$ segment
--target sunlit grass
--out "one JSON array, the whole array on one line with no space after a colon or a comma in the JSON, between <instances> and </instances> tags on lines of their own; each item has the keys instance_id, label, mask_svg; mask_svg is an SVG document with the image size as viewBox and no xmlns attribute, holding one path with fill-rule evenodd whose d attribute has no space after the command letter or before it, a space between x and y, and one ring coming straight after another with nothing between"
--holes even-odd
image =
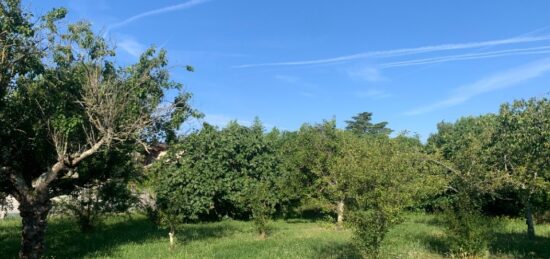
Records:
<instances>
[{"instance_id":1,"label":"sunlit grass","mask_svg":"<svg viewBox=\"0 0 550 259\"><path fill-rule=\"evenodd\" d=\"M178 243L173 252L169 250L167 231L158 228L142 216L125 217L118 216L109 218L95 232L87 234L80 233L73 221L57 218L51 219L47 234L46 258L359 258L358 253L353 249L351 232L347 230L336 230L329 223L304 220L278 220L271 223L270 236L265 241L259 238L251 222L228 220L211 223L193 224L181 226L178 231ZM409 214L406 221L393 229L388 235L382 247L382 258L442 258L450 256L446 245L444 228L437 215ZM537 225L537 239L530 241L525 238L525 225L522 220L504 219L501 227L496 232L495 238L486 254L493 258L550 258L550 225ZM19 247L19 230L20 224L17 219L0 220L0 258L16 258Z\"/></svg>"}]
</instances>

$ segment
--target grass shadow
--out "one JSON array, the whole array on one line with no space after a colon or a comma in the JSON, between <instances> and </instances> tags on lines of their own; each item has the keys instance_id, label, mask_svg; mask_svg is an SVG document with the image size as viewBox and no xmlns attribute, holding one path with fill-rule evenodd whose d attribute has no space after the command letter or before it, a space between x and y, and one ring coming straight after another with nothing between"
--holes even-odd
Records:
<instances>
[{"instance_id":1,"label":"grass shadow","mask_svg":"<svg viewBox=\"0 0 550 259\"><path fill-rule=\"evenodd\" d=\"M222 237L234 234L238 230L233 226L229 225L224 222L221 222L214 225L211 223L191 224L182 226L178 229L176 234L179 240L181 240L184 242L197 241L207 239L223 238ZM163 230L163 234L167 236L167 232Z\"/></svg>"},{"instance_id":2,"label":"grass shadow","mask_svg":"<svg viewBox=\"0 0 550 259\"><path fill-rule=\"evenodd\" d=\"M144 243L154 239L158 239L164 236L164 231L160 229L145 218L137 217L139 218L119 218L114 222L107 222L97 227L93 232L87 233L82 233L76 224L70 220L54 221L50 225L47 231L46 238L46 257L59 258L78 258L93 254L100 254L109 255L117 247L126 243Z\"/></svg>"},{"instance_id":3,"label":"grass shadow","mask_svg":"<svg viewBox=\"0 0 550 259\"><path fill-rule=\"evenodd\" d=\"M339 259L357 259L362 258L359 252L352 244L348 243L340 243L332 242L334 243L322 244L324 245L315 249L316 255L314 258Z\"/></svg>"},{"instance_id":4,"label":"grass shadow","mask_svg":"<svg viewBox=\"0 0 550 259\"><path fill-rule=\"evenodd\" d=\"M283 220L287 223L291 224L308 223L312 223L317 221L314 219L309 219L295 218L291 218L289 219L288 219Z\"/></svg>"},{"instance_id":5,"label":"grass shadow","mask_svg":"<svg viewBox=\"0 0 550 259\"><path fill-rule=\"evenodd\" d=\"M488 250L492 255L517 258L550 258L550 238L539 236L532 240L527 238L526 233L494 233L491 241L488 246ZM417 237L429 251L439 254L443 256L447 256L451 253L447 238L445 236L432 234L433 235L418 235Z\"/></svg>"},{"instance_id":6,"label":"grass shadow","mask_svg":"<svg viewBox=\"0 0 550 259\"><path fill-rule=\"evenodd\" d=\"M492 254L506 254L511 255L515 258L550 258L550 238L546 237L537 236L532 240L528 238L526 233L497 233L494 237L494 241L488 246Z\"/></svg>"},{"instance_id":7,"label":"grass shadow","mask_svg":"<svg viewBox=\"0 0 550 259\"><path fill-rule=\"evenodd\" d=\"M450 251L450 248L448 243L446 237L439 235L435 235L431 234L433 235L419 235L417 239L421 240L427 250L431 251L431 252L445 256L449 255Z\"/></svg>"},{"instance_id":8,"label":"grass shadow","mask_svg":"<svg viewBox=\"0 0 550 259\"><path fill-rule=\"evenodd\" d=\"M74 222L67 219L57 218L49 222L45 240L46 244L45 258L79 258L98 255L107 256L111 256L118 246L129 243L141 244L155 240L164 239L168 238L167 231L159 228L144 217L116 217L114 220L110 219L105 224L101 224L96 230L90 233L82 233ZM193 224L195 225L186 225L179 228L177 234L179 239L184 241L191 241L212 238L218 238L233 233L233 227L224 225ZM0 244L1 258L17 258L20 245L20 224L16 222L10 222L10 225L6 226L2 225L0 232Z\"/></svg>"},{"instance_id":9,"label":"grass shadow","mask_svg":"<svg viewBox=\"0 0 550 259\"><path fill-rule=\"evenodd\" d=\"M12 258L16 258L18 254L20 243L20 234L21 228L18 223L21 219L8 218L10 219L3 219L0 226L0 245L1 257Z\"/></svg>"},{"instance_id":10,"label":"grass shadow","mask_svg":"<svg viewBox=\"0 0 550 259\"><path fill-rule=\"evenodd\" d=\"M427 218L423 217L425 218L417 218L413 220L413 222L419 224L424 224L439 227L444 227L445 225L445 221L441 218L443 217L433 217Z\"/></svg>"}]
</instances>

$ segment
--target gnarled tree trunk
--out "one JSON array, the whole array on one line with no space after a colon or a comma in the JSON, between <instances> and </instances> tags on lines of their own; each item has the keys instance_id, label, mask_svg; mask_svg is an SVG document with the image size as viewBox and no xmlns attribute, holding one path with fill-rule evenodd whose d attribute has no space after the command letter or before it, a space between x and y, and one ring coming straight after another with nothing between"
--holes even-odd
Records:
<instances>
[{"instance_id":1,"label":"gnarled tree trunk","mask_svg":"<svg viewBox=\"0 0 550 259\"><path fill-rule=\"evenodd\" d=\"M19 255L20 258L29 259L37 259L41 257L44 251L44 236L47 225L47 216L51 208L51 202L48 200L32 200L25 199L20 202L19 210L22 221L22 226L21 249Z\"/></svg>"}]
</instances>

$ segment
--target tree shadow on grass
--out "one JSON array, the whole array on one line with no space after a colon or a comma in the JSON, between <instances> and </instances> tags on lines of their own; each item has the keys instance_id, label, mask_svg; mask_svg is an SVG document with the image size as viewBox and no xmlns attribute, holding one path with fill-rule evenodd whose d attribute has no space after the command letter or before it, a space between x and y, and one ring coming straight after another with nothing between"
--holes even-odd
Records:
<instances>
[{"instance_id":1,"label":"tree shadow on grass","mask_svg":"<svg viewBox=\"0 0 550 259\"><path fill-rule=\"evenodd\" d=\"M511 255L515 258L550 258L550 238L538 236L533 239L528 239L526 233L499 233L494 236L494 241L491 243L489 248L492 254L504 254Z\"/></svg>"},{"instance_id":2,"label":"tree shadow on grass","mask_svg":"<svg viewBox=\"0 0 550 259\"><path fill-rule=\"evenodd\" d=\"M176 234L179 240L183 240L184 242L191 241L195 241L207 239L213 239L220 238L234 234L237 230L236 228L223 222L218 223L209 223L201 224L185 225L179 228ZM167 231L163 231L163 235L168 236Z\"/></svg>"},{"instance_id":3,"label":"tree shadow on grass","mask_svg":"<svg viewBox=\"0 0 550 259\"><path fill-rule=\"evenodd\" d=\"M311 223L316 221L313 219L309 219L295 218L291 218L289 219L285 219L285 222L290 224L294 224Z\"/></svg>"},{"instance_id":4,"label":"tree shadow on grass","mask_svg":"<svg viewBox=\"0 0 550 259\"><path fill-rule=\"evenodd\" d=\"M51 220L46 233L46 249L45 258L81 258L87 256L101 255L104 256L112 256L117 247L128 243L141 244L155 240L164 239L168 238L167 231L159 228L143 217L135 218L120 218L113 222L100 225L93 233L81 233L78 227L74 222L64 219ZM189 225L179 229L178 238L182 240L198 240L210 238L215 238L230 234L233 230L232 226L220 225L214 225L198 224L196 225ZM20 224L5 229L3 226L0 233L0 244L1 258L17 258L20 240Z\"/></svg>"},{"instance_id":5,"label":"tree shadow on grass","mask_svg":"<svg viewBox=\"0 0 550 259\"><path fill-rule=\"evenodd\" d=\"M315 249L316 254L315 258L338 259L356 259L362 258L359 252L352 244L348 243L338 243L335 242L331 243L325 244Z\"/></svg>"},{"instance_id":6,"label":"tree shadow on grass","mask_svg":"<svg viewBox=\"0 0 550 259\"><path fill-rule=\"evenodd\" d=\"M420 235L419 234L418 239L422 241L427 249L432 252L435 253L445 256L449 255L450 251L450 248L447 241L446 237L440 235L436 235L430 234L432 235Z\"/></svg>"},{"instance_id":7,"label":"tree shadow on grass","mask_svg":"<svg viewBox=\"0 0 550 259\"><path fill-rule=\"evenodd\" d=\"M526 233L496 233L487 247L492 255L512 256L514 258L550 258L550 238L538 236L532 240L528 239ZM420 236L417 237L424 242L426 248L433 252L447 257L450 253L448 242L445 236L437 235L428 235Z\"/></svg>"},{"instance_id":8,"label":"tree shadow on grass","mask_svg":"<svg viewBox=\"0 0 550 259\"><path fill-rule=\"evenodd\" d=\"M414 219L413 221L414 223L423 224L439 227L444 227L445 225L445 223L443 219L438 217L434 217L430 218L422 218Z\"/></svg>"},{"instance_id":9,"label":"tree shadow on grass","mask_svg":"<svg viewBox=\"0 0 550 259\"><path fill-rule=\"evenodd\" d=\"M7 219L3 221L0 227L0 258L16 258L19 250L20 240L20 234L21 228L19 224L17 224L18 220L12 219Z\"/></svg>"}]
</instances>

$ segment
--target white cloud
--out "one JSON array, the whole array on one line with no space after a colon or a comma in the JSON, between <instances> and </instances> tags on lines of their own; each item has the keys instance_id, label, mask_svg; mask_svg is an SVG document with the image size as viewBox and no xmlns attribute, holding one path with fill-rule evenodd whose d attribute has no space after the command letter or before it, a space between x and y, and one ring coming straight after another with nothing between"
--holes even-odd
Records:
<instances>
[{"instance_id":1,"label":"white cloud","mask_svg":"<svg viewBox=\"0 0 550 259\"><path fill-rule=\"evenodd\" d=\"M212 0L190 0L190 1L183 3L173 5L151 10L135 15L120 22L112 24L107 28L107 32L113 29L121 27L129 24L137 20L150 16L152 16L174 11L187 9L208 2Z\"/></svg>"},{"instance_id":2,"label":"white cloud","mask_svg":"<svg viewBox=\"0 0 550 259\"><path fill-rule=\"evenodd\" d=\"M457 105L465 102L479 95L497 90L514 86L531 79L541 76L550 71L550 58L546 58L510 70L495 74L481 79L473 83L456 88L451 96L443 100L434 103L430 105L413 109L404 113L406 115L415 115L427 113L432 111Z\"/></svg>"},{"instance_id":3,"label":"white cloud","mask_svg":"<svg viewBox=\"0 0 550 259\"><path fill-rule=\"evenodd\" d=\"M121 49L129 54L134 57L138 57L145 51L146 47L146 46L131 38L126 37L117 43L117 47L120 47Z\"/></svg>"},{"instance_id":4,"label":"white cloud","mask_svg":"<svg viewBox=\"0 0 550 259\"><path fill-rule=\"evenodd\" d=\"M296 66L324 64L361 59L379 57L394 57L441 51L466 49L486 47L493 47L502 45L506 45L550 40L550 35L545 35L543 36L522 36L505 39L477 42L459 43L435 45L412 48L408 48L388 50L367 52L330 58L298 61L250 64L234 66L234 68L266 67L267 66Z\"/></svg>"}]
</instances>

